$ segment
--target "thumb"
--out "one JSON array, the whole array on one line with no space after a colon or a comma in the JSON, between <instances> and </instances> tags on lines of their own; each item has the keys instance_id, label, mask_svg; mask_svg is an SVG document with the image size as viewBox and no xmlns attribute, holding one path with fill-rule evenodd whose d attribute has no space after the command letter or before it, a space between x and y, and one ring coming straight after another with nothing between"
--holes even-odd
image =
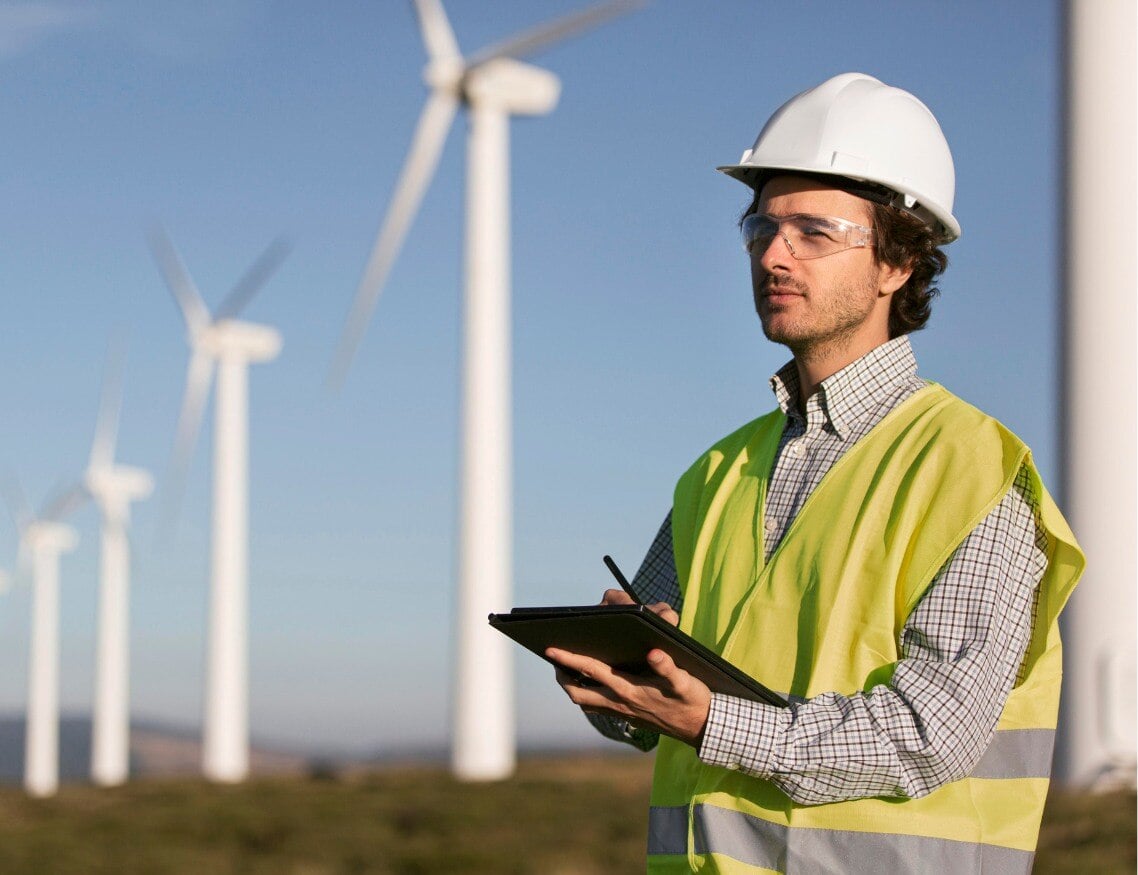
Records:
<instances>
[{"instance_id":1,"label":"thumb","mask_svg":"<svg viewBox=\"0 0 1138 875\"><path fill-rule=\"evenodd\" d=\"M647 662L654 672L661 677L666 678L670 677L676 670L676 666L674 660L664 651L660 649L652 649L647 656Z\"/></svg>"}]
</instances>

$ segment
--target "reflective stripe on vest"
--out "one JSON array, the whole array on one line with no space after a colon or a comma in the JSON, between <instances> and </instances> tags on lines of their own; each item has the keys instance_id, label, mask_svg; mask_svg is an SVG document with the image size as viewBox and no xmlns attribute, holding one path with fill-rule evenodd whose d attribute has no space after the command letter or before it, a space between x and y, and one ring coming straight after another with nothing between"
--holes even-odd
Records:
<instances>
[{"instance_id":1,"label":"reflective stripe on vest","mask_svg":"<svg viewBox=\"0 0 1138 875\"><path fill-rule=\"evenodd\" d=\"M1027 778L1049 778L1056 731L1049 729L997 730L984 755L970 774L971 778L1002 779Z\"/></svg>"},{"instance_id":2,"label":"reflective stripe on vest","mask_svg":"<svg viewBox=\"0 0 1138 875\"><path fill-rule=\"evenodd\" d=\"M1027 875L1032 867L1034 852L932 837L827 829L792 829L732 810L697 803L692 814L696 854L715 854L731 858L747 865L780 872L829 873L879 872L891 875L943 875L947 873L976 871L998 875ZM688 824L688 806L650 808L648 855L686 855Z\"/></svg>"}]
</instances>

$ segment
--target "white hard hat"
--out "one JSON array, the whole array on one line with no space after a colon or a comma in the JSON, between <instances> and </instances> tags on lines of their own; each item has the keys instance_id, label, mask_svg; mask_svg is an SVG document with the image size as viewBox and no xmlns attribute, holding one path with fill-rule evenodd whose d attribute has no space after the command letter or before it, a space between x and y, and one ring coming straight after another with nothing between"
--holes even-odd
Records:
<instances>
[{"instance_id":1,"label":"white hard hat","mask_svg":"<svg viewBox=\"0 0 1138 875\"><path fill-rule=\"evenodd\" d=\"M790 99L768 120L751 149L746 151L738 164L716 168L756 189L777 172L840 177L867 184L849 189L858 195L902 209L922 219L937 231L941 243L958 239L962 229L952 214L955 178L953 160L944 135L931 111L913 95L862 73L844 73Z\"/></svg>"}]
</instances>

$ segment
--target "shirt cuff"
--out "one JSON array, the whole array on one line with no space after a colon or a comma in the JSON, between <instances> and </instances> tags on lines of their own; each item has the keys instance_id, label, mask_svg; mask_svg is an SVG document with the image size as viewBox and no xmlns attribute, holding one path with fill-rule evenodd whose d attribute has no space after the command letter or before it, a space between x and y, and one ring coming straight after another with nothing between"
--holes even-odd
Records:
<instances>
[{"instance_id":1,"label":"shirt cuff","mask_svg":"<svg viewBox=\"0 0 1138 875\"><path fill-rule=\"evenodd\" d=\"M775 753L778 738L789 720L789 709L776 707L721 694L712 694L708 717L698 755L702 762L732 770L739 770L754 776L769 777L773 774L776 763Z\"/></svg>"}]
</instances>

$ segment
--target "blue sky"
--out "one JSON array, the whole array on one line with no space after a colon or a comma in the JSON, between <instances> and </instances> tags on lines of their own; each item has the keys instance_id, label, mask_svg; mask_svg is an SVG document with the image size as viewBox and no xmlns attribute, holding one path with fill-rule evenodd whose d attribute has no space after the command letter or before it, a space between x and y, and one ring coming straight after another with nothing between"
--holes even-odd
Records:
<instances>
[{"instance_id":1,"label":"blue sky","mask_svg":"<svg viewBox=\"0 0 1138 875\"><path fill-rule=\"evenodd\" d=\"M254 737L280 744L378 750L447 738L453 591L464 122L460 117L343 391L327 393L323 377L426 93L420 78L425 57L409 2L105 2L1 3L0 265L6 329L0 351L1 465L17 475L34 503L84 467L94 426L103 358L112 332L126 329L129 348L118 459L163 474L170 453L187 356L181 321L144 244L148 222L163 221L209 304L216 305L273 237L286 233L296 248L245 315L282 331L283 355L251 371L251 718ZM562 100L552 115L512 123L516 604L591 602L609 582L599 557L607 551L631 574L668 508L674 478L714 439L772 406L766 379L788 356L763 340L750 300L748 268L734 227L747 191L712 168L736 160L778 104L835 73L857 69L915 92L940 119L957 160L957 216L963 225L930 327L914 339L923 373L1005 421L1032 446L1046 481L1056 486L1059 11L1056 3L659 1L530 59L562 78ZM157 499L135 507L132 708L137 715L197 725L201 703L208 553L210 445L207 416L174 545L156 544ZM86 710L91 697L98 540L91 508L75 516L82 543L63 563L62 706ZM518 651L519 735L526 742L593 740L540 661ZM587 4L570 0L447 3L460 46L467 52ZM0 599L0 711L20 711L25 700L29 590L23 585ZM15 565L16 530L0 518L0 568Z\"/></svg>"}]
</instances>

